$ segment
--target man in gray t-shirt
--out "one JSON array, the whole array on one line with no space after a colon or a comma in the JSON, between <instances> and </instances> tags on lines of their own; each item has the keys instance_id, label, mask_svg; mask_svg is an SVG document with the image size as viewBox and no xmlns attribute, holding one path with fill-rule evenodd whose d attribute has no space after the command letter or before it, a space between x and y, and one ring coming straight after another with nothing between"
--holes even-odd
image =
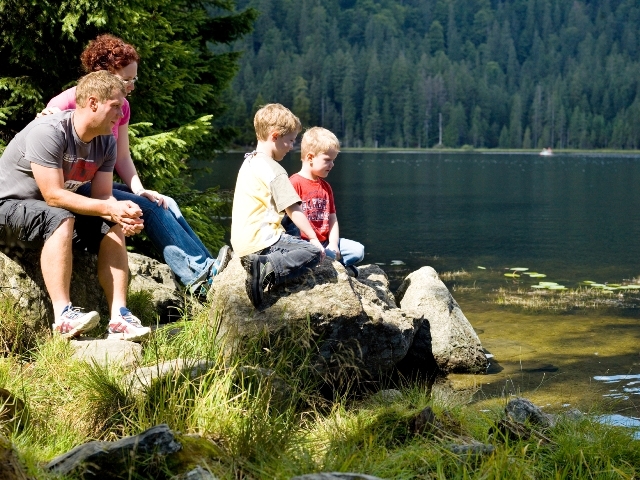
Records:
<instances>
[{"instance_id":1,"label":"man in gray t-shirt","mask_svg":"<svg viewBox=\"0 0 640 480\"><path fill-rule=\"evenodd\" d=\"M14 137L0 158L0 244L7 248L42 248L41 267L47 290L52 300L55 320L53 329L70 338L91 329L100 321L97 312L82 312L70 303L70 289L72 245L98 254L98 276L111 310L110 337L137 340L148 335L151 329L141 326L139 321L126 307L126 294L128 282L128 262L124 237L141 232L143 225L141 209L131 201L116 201L112 195L113 170L116 160L116 143L110 129L122 116L122 107L126 93L122 81L114 75L104 71L91 73L80 79L76 92L77 109L35 119ZM90 198L75 193L76 188L87 182L92 184Z\"/></svg>"}]
</instances>

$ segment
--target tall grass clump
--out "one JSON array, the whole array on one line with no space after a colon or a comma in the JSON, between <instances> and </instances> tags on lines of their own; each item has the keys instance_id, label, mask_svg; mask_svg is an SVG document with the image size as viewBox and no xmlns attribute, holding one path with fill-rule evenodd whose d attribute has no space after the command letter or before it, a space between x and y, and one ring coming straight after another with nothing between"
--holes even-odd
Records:
<instances>
[{"instance_id":1,"label":"tall grass clump","mask_svg":"<svg viewBox=\"0 0 640 480\"><path fill-rule=\"evenodd\" d=\"M14 355L23 356L28 356L31 351L35 348L39 340L43 338L48 331L37 327L38 323L27 317L18 304L13 298L4 295L0 295L0 356Z\"/></svg>"}]
</instances>

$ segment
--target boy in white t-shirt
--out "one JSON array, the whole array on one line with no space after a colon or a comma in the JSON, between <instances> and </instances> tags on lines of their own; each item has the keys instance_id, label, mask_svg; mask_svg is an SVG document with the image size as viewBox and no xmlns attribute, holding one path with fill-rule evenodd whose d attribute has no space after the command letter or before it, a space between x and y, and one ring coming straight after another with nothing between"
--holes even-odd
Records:
<instances>
[{"instance_id":1,"label":"boy in white t-shirt","mask_svg":"<svg viewBox=\"0 0 640 480\"><path fill-rule=\"evenodd\" d=\"M247 293L256 309L262 304L264 289L298 277L317 264L324 256L324 250L313 229L300 207L300 199L290 182L287 173L278 162L292 149L297 135L301 129L300 121L290 110L279 104L267 104L258 111L253 119L258 142L255 150L247 154L238 174L232 209L231 243L235 253L241 257L242 264L248 274L246 285ZM285 212L308 238L308 242L286 234L281 224Z\"/></svg>"}]
</instances>

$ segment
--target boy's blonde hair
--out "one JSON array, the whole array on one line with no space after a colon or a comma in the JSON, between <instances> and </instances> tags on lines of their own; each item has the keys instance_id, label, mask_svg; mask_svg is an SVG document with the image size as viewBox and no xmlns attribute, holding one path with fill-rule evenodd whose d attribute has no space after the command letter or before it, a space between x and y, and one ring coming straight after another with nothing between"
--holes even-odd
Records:
<instances>
[{"instance_id":1,"label":"boy's blonde hair","mask_svg":"<svg viewBox=\"0 0 640 480\"><path fill-rule=\"evenodd\" d=\"M262 106L256 113L254 119L254 126L258 141L264 141L268 140L269 134L274 131L281 135L286 135L294 132L298 133L301 129L301 121L288 109L280 104L275 103Z\"/></svg>"},{"instance_id":2,"label":"boy's blonde hair","mask_svg":"<svg viewBox=\"0 0 640 480\"><path fill-rule=\"evenodd\" d=\"M325 153L331 149L339 151L340 145L338 138L330 131L321 127L312 127L305 132L302 138L301 145L301 157L303 161L309 152L315 155L321 153Z\"/></svg>"},{"instance_id":3,"label":"boy's blonde hair","mask_svg":"<svg viewBox=\"0 0 640 480\"><path fill-rule=\"evenodd\" d=\"M87 101L90 96L95 96L101 103L111 98L116 90L126 96L126 92L124 84L120 78L113 74L106 71L96 71L88 74L82 77L78 82L76 89L76 104L81 108L85 107Z\"/></svg>"}]
</instances>

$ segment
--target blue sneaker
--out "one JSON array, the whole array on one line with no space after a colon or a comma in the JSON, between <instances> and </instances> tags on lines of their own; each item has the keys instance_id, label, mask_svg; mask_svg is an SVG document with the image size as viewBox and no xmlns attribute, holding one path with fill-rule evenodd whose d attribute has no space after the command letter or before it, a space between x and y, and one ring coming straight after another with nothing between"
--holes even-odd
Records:
<instances>
[{"instance_id":1,"label":"blue sneaker","mask_svg":"<svg viewBox=\"0 0 640 480\"><path fill-rule=\"evenodd\" d=\"M209 279L211 279L217 275L221 273L228 264L232 257L232 252L228 245L224 245L219 251L218 255L216 259L213 263L210 270L209 275Z\"/></svg>"},{"instance_id":2,"label":"blue sneaker","mask_svg":"<svg viewBox=\"0 0 640 480\"><path fill-rule=\"evenodd\" d=\"M229 246L225 245L219 250L218 256L212 264L206 277L201 276L195 280L187 287L190 294L200 300L204 301L213 282L214 277L222 272L223 270L228 264L232 257L232 252Z\"/></svg>"}]
</instances>

